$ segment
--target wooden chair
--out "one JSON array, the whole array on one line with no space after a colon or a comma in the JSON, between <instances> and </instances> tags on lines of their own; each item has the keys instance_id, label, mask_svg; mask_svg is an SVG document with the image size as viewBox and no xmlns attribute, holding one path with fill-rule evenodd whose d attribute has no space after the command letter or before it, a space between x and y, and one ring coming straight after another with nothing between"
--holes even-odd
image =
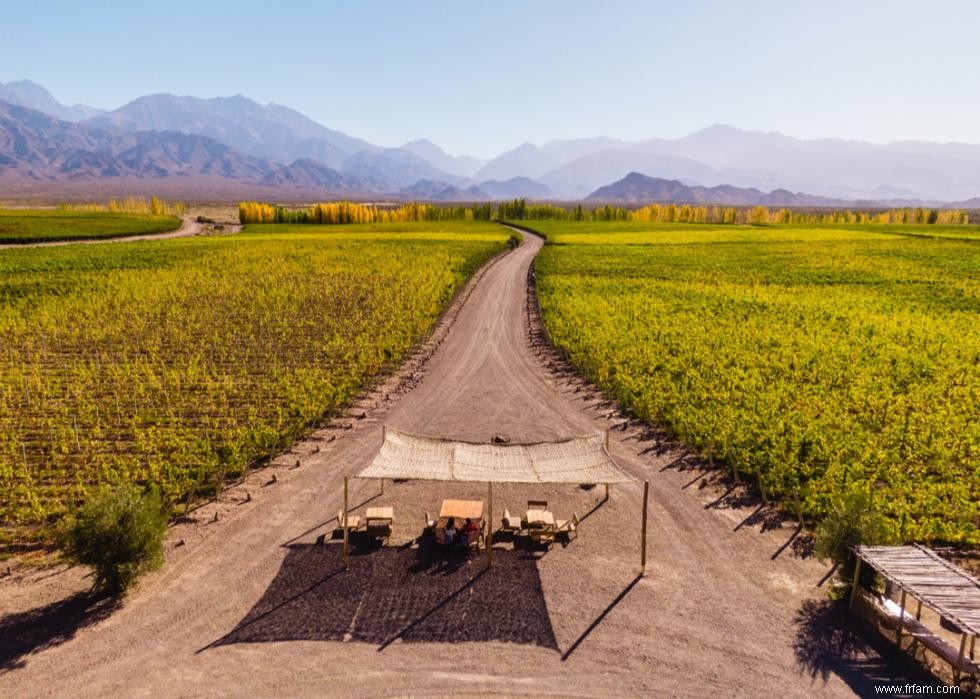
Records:
<instances>
[{"instance_id":1,"label":"wooden chair","mask_svg":"<svg viewBox=\"0 0 980 699\"><path fill-rule=\"evenodd\" d=\"M345 517L343 510L339 510L337 514L338 528L339 529L357 530L360 526L360 517L356 515L351 515L349 514Z\"/></svg>"},{"instance_id":2,"label":"wooden chair","mask_svg":"<svg viewBox=\"0 0 980 699\"><path fill-rule=\"evenodd\" d=\"M436 520L432 519L429 512L425 511L424 515L425 519L425 528L428 530L434 530L437 524Z\"/></svg>"},{"instance_id":3,"label":"wooden chair","mask_svg":"<svg viewBox=\"0 0 980 699\"><path fill-rule=\"evenodd\" d=\"M543 527L541 528L535 528L530 530L531 539L534 544L544 544L549 547L554 543L556 531L553 527Z\"/></svg>"},{"instance_id":4,"label":"wooden chair","mask_svg":"<svg viewBox=\"0 0 980 699\"><path fill-rule=\"evenodd\" d=\"M503 514L501 526L501 531L516 534L523 530L523 526L520 518L513 516L505 507Z\"/></svg>"},{"instance_id":5,"label":"wooden chair","mask_svg":"<svg viewBox=\"0 0 980 699\"><path fill-rule=\"evenodd\" d=\"M573 513L570 520L556 520L556 534L563 535L569 540L577 537L577 530L579 523L579 519L576 514Z\"/></svg>"},{"instance_id":6,"label":"wooden chair","mask_svg":"<svg viewBox=\"0 0 980 699\"><path fill-rule=\"evenodd\" d=\"M467 547L474 550L479 550L481 546L481 542L483 539L483 533L481 529L478 529L468 533L467 538Z\"/></svg>"},{"instance_id":7,"label":"wooden chair","mask_svg":"<svg viewBox=\"0 0 980 699\"><path fill-rule=\"evenodd\" d=\"M390 538L392 531L392 525L388 522L369 522L366 527L366 532L370 538L386 541Z\"/></svg>"}]
</instances>

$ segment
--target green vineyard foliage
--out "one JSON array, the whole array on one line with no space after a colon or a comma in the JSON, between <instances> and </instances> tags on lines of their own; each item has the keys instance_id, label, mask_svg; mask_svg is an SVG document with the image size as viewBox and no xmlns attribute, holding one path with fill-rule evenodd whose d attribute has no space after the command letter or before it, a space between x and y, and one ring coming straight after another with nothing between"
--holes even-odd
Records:
<instances>
[{"instance_id":1,"label":"green vineyard foliage","mask_svg":"<svg viewBox=\"0 0 980 699\"><path fill-rule=\"evenodd\" d=\"M917 236L942 226L878 226L766 227L543 221L532 224L549 238L535 266L544 321L553 344L581 371L638 418L664 426L670 435L760 486L762 493L817 521L853 490L865 493L895 539L980 545L980 247L975 240Z\"/></svg>"},{"instance_id":2,"label":"green vineyard foliage","mask_svg":"<svg viewBox=\"0 0 980 699\"><path fill-rule=\"evenodd\" d=\"M337 412L377 375L391 369L423 339L459 287L488 257L506 248L507 231L488 223L427 223L321 227L259 226L238 236L174 239L149 243L6 250L0 262L0 543L45 538L45 530L97 485L157 483L170 504L214 491L258 460L278 453L319 419Z\"/></svg>"},{"instance_id":3,"label":"green vineyard foliage","mask_svg":"<svg viewBox=\"0 0 980 699\"><path fill-rule=\"evenodd\" d=\"M58 210L43 209L33 210L0 210L0 244L18 244L100 238L108 238L159 233L174 230L180 226L181 220L175 215L161 211L152 214L147 203L148 213L134 213L120 209L102 210L93 206L62 208Z\"/></svg>"}]
</instances>

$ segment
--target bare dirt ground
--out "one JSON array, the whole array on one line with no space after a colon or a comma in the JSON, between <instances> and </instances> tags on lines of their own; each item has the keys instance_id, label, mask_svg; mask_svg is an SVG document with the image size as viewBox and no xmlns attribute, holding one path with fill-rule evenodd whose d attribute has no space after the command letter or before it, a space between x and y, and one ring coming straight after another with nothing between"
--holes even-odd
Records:
<instances>
[{"instance_id":1,"label":"bare dirt ground","mask_svg":"<svg viewBox=\"0 0 980 699\"><path fill-rule=\"evenodd\" d=\"M109 238L100 238L59 241L52 241L17 244L0 244L0 249L26 248L33 247L57 247L69 245L119 243L187 237L205 235L225 234L239 232L243 226L236 223L220 223L218 228L211 224L203 224L198 222L195 217L189 215L182 217L181 226L174 230L162 233L155 233Z\"/></svg>"},{"instance_id":2,"label":"bare dirt ground","mask_svg":"<svg viewBox=\"0 0 980 699\"><path fill-rule=\"evenodd\" d=\"M631 423L565 368L544 343L526 287L529 267L542 242L528 235L525 244L482 269L444 317L432 338L396 375L369 392L348 412L206 507L170 532L166 563L117 608L76 596L88 584L79 568L15 572L0 581L0 634L17 640L0 657L0 696L424 696L641 696L656 692L682 696L846 696L868 692L875 678L894 678L897 671L829 608L819 587L828 567L792 554L792 526L777 526L700 481L712 477L652 431ZM576 512L582 519L579 538L545 552L530 552L501 539L499 565L484 573L482 557L435 564L409 545L444 497L486 498L486 488L464 484L390 483L351 481L351 503L362 516L366 505L393 505L397 521L386 551L358 550L347 573L340 570L334 530L344 475L354 475L371 462L380 444L382 423L414 433L479 440L498 435L513 441L545 440L611 429L610 452L638 481L612 489L610 500L598 506L600 488L504 486L493 490L495 520L505 507L522 512L527 499L546 498L560 519ZM646 577L638 577L642 480L650 482L649 558Z\"/></svg>"}]
</instances>

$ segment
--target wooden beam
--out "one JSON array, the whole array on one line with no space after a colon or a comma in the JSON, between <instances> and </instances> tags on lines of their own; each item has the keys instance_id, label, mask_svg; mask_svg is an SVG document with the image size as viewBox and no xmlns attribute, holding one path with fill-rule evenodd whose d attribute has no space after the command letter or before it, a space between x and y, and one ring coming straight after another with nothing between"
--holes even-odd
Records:
<instances>
[{"instance_id":1,"label":"wooden beam","mask_svg":"<svg viewBox=\"0 0 980 699\"><path fill-rule=\"evenodd\" d=\"M492 546L493 524L493 511L492 488L492 482L488 482L488 511L486 519L487 533L485 543L487 551L487 566L488 568L492 567Z\"/></svg>"},{"instance_id":2,"label":"wooden beam","mask_svg":"<svg viewBox=\"0 0 980 699\"><path fill-rule=\"evenodd\" d=\"M343 561L345 570L349 570L349 524L348 501L348 482L349 478L345 475L344 480L344 493L343 516L344 521L342 522L343 534Z\"/></svg>"},{"instance_id":3,"label":"wooden beam","mask_svg":"<svg viewBox=\"0 0 980 699\"><path fill-rule=\"evenodd\" d=\"M859 585L859 580L862 560L859 556L856 561L855 570L853 578L852 589L849 604L849 609L853 609L854 603L856 599Z\"/></svg>"},{"instance_id":4,"label":"wooden beam","mask_svg":"<svg viewBox=\"0 0 980 699\"><path fill-rule=\"evenodd\" d=\"M647 530L649 482L645 480L644 485L642 512L641 547L641 575L645 574L647 547Z\"/></svg>"}]
</instances>

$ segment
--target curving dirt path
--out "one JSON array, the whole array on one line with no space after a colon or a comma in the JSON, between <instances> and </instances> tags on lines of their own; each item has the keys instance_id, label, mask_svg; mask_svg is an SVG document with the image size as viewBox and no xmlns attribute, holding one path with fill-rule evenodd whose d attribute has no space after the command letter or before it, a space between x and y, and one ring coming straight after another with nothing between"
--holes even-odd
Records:
<instances>
[{"instance_id":1,"label":"curving dirt path","mask_svg":"<svg viewBox=\"0 0 980 699\"><path fill-rule=\"evenodd\" d=\"M641 428L625 423L600 397L568 373L540 341L536 315L528 308L527 271L542 242L528 235L524 245L498 259L476 277L427 347L397 376L364 397L349 414L298 445L275 464L195 514L196 522L175 527L168 541L168 562L107 619L68 630L44 649L15 659L16 669L0 676L0 696L393 695L455 696L473 694L560 696L719 695L850 696L857 681L845 672L846 682L827 667L797 618L806 601L824 597L818 585L827 567L781 552L792 528L764 532L742 522L748 511L705 507L718 497L711 488L699 490L692 472L671 468L683 454ZM537 561L544 601L557 649L495 641L455 643L373 643L311 640L218 644L245 617L275 579L292 546L310 544L333 528L332 518L342 503L342 477L368 465L380 444L382 423L418 433L486 440L496 433L516 442L583 434L612 427L610 452L639 481L613 489L610 500L596 509L597 493L570 487L494 489L495 516L506 506L518 511L527 497L547 497L558 515L585 514L579 538L566 547L556 546ZM435 512L442 497L486 497L485 488L457 484L389 483L378 497L378 483L352 481L351 502L393 505L397 519L391 546L407 543L422 529L423 511ZM0 580L0 601L20 611L84 582L76 570L44 579ZM650 480L650 549L647 577L637 578L641 480ZM352 572L319 577L305 592L337 589ZM284 639L303 630L301 617L281 631ZM335 614L326 603L316 613Z\"/></svg>"},{"instance_id":2,"label":"curving dirt path","mask_svg":"<svg viewBox=\"0 0 980 699\"><path fill-rule=\"evenodd\" d=\"M69 245L119 243L177 238L211 234L204 224L199 223L195 218L187 216L181 218L181 226L171 231L160 233L155 233L106 238L99 238L14 244L0 244L0 249L30 248L37 247L57 247ZM221 224L225 227L224 234L239 232L243 226L236 224Z\"/></svg>"}]
</instances>

